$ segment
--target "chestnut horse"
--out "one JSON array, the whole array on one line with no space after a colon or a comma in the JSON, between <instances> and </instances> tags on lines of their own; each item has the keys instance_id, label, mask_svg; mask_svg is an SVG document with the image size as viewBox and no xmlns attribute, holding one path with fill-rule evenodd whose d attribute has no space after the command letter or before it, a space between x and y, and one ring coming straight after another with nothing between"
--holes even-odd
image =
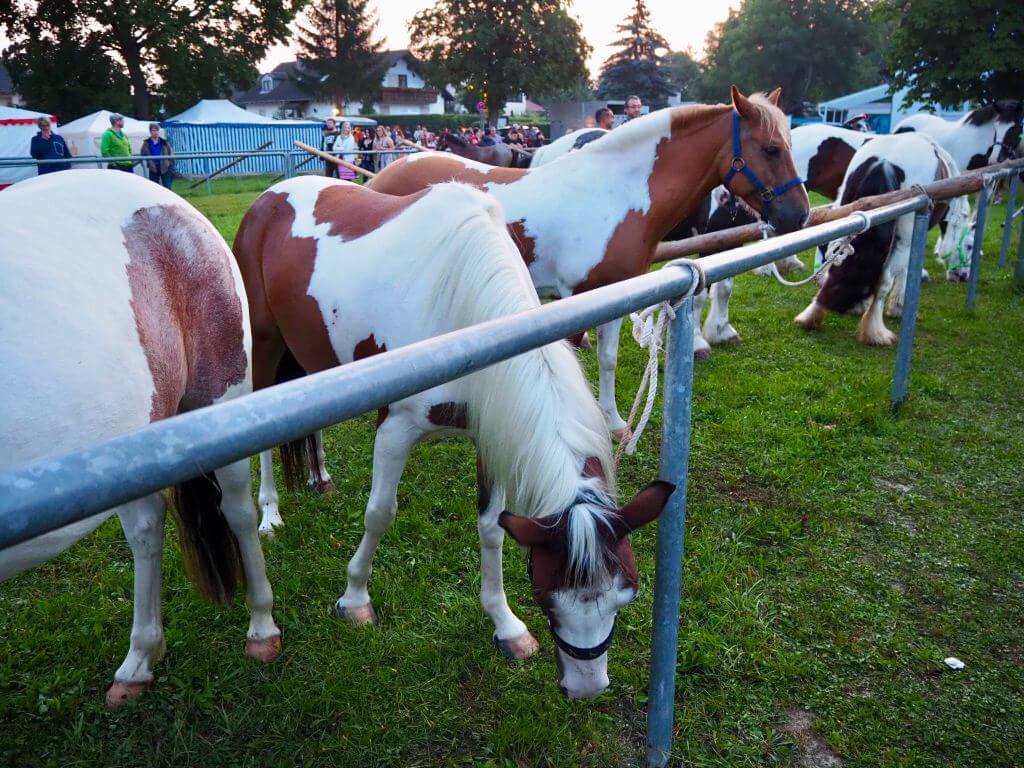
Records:
<instances>
[{"instance_id":1,"label":"chestnut horse","mask_svg":"<svg viewBox=\"0 0 1024 768\"><path fill-rule=\"evenodd\" d=\"M4 192L0 223L4 239L0 262L4 278L0 315L0 403L0 432L6 441L0 471L93 444L176 414L238 397L250 391L250 328L241 279L225 241L206 220L178 196L136 176L108 170L80 170L27 180ZM173 507L186 570L202 595L229 605L236 587L244 584L251 617L245 650L260 661L271 661L280 651L280 632L271 616L272 596L257 532L248 459L181 483L173 491ZM129 650L107 694L108 705L117 706L140 694L153 680L153 667L165 651L161 611L161 570L166 502L158 492L0 552L0 578L6 578L55 556L117 513L131 549L135 564L134 611ZM54 226L54 211L60 211L59 226Z\"/></svg>"},{"instance_id":2,"label":"chestnut horse","mask_svg":"<svg viewBox=\"0 0 1024 768\"><path fill-rule=\"evenodd\" d=\"M367 586L374 552L397 512L397 487L411 448L424 439L447 435L468 435L477 445L483 607L495 624L495 640L504 654L522 659L537 650L537 642L508 605L502 582L503 529L527 549L535 599L545 611L555 644L561 688L572 697L593 696L607 686L607 653L618 610L637 595L638 578L627 533L658 516L674 486L654 482L621 511L613 503L614 479L610 440L600 411L573 350L560 341L391 404L378 413L372 485L365 515L365 534L347 568L348 584L336 607L340 615L358 625L376 620ZM322 370L482 322L536 308L540 303L521 258L505 227L504 213L494 198L463 184L441 184L407 197L389 196L321 177L301 177L279 183L260 196L242 221L234 247L249 297L254 337L254 386L265 388L284 376ZM316 456L303 441L281 449L316 472ZM270 451L261 455L263 483L273 484ZM304 481L304 471L284 473Z\"/></svg>"},{"instance_id":3,"label":"chestnut horse","mask_svg":"<svg viewBox=\"0 0 1024 768\"><path fill-rule=\"evenodd\" d=\"M581 150L534 169L495 168L433 152L410 155L392 164L368 184L376 191L405 196L447 179L467 182L491 192L503 205L509 228L542 298L560 298L636 276L650 269L657 246L671 228L707 197L715 186L724 183L759 211L779 233L799 229L809 213L808 196L796 177L786 119L777 106L779 89L769 96L745 97L733 86L732 105L696 105L659 110L625 124ZM626 426L617 409L614 382L621 318L598 328L599 401L609 426L618 437L625 436Z\"/></svg>"},{"instance_id":4,"label":"chestnut horse","mask_svg":"<svg viewBox=\"0 0 1024 768\"><path fill-rule=\"evenodd\" d=\"M528 152L518 152L508 145L501 143L490 146L483 146L473 145L461 135L453 133L441 134L438 145L438 150L448 150L456 155L470 159L480 163L497 167L524 168L530 166L531 156Z\"/></svg>"}]
</instances>

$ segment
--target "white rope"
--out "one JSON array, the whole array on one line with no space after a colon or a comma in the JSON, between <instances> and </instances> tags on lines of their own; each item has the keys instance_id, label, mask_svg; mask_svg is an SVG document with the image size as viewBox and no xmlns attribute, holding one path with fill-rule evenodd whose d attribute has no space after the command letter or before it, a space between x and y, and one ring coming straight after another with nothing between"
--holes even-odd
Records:
<instances>
[{"instance_id":1,"label":"white rope","mask_svg":"<svg viewBox=\"0 0 1024 768\"><path fill-rule=\"evenodd\" d=\"M854 254L852 239L869 228L869 223L866 213L858 211L851 214L851 216L860 218L862 225L858 232L830 242L826 250L825 257L821 265L809 277L796 281L789 281L783 278L774 261L770 265L772 273L779 283L787 287L799 287L815 280L831 266L840 264L848 257ZM765 230L762 226L762 232L766 240Z\"/></svg>"},{"instance_id":2,"label":"white rope","mask_svg":"<svg viewBox=\"0 0 1024 768\"><path fill-rule=\"evenodd\" d=\"M628 439L619 444L614 459L617 466L623 452L631 456L635 454L637 445L651 417L657 393L659 357L664 346L666 330L669 322L674 319L686 300L704 289L706 284L703 270L695 261L688 259L678 259L667 263L665 267L676 266L687 266L698 276L687 293L672 302L666 301L630 314L633 338L641 348L648 350L648 360L627 420ZM635 421L642 401L643 405L639 420Z\"/></svg>"}]
</instances>

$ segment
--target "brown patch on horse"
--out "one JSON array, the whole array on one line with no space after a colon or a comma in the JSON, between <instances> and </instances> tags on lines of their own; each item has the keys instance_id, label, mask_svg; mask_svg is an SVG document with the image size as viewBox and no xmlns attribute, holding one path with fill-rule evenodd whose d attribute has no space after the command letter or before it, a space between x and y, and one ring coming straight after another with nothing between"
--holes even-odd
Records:
<instances>
[{"instance_id":1,"label":"brown patch on horse","mask_svg":"<svg viewBox=\"0 0 1024 768\"><path fill-rule=\"evenodd\" d=\"M446 402L431 406L428 412L428 419L433 425L466 430L468 425L468 417L466 404L462 403Z\"/></svg>"},{"instance_id":2,"label":"brown patch on horse","mask_svg":"<svg viewBox=\"0 0 1024 768\"><path fill-rule=\"evenodd\" d=\"M856 150L840 138L830 137L820 143L817 150L808 163L808 177L805 181L806 187L830 198L835 199Z\"/></svg>"},{"instance_id":3,"label":"brown patch on horse","mask_svg":"<svg viewBox=\"0 0 1024 768\"><path fill-rule=\"evenodd\" d=\"M520 179L529 171L525 169L491 167L484 172L468 166L462 162L439 152L424 156L419 156L414 162L404 157L390 164L366 185L370 190L391 195L409 195L420 191L433 184L451 181L466 183L481 189L488 184L510 184Z\"/></svg>"},{"instance_id":4,"label":"brown patch on horse","mask_svg":"<svg viewBox=\"0 0 1024 768\"><path fill-rule=\"evenodd\" d=\"M508 230L522 257L528 268L535 259L535 247L536 243L534 239L526 234L525 229L525 220L519 220L508 225Z\"/></svg>"},{"instance_id":5,"label":"brown patch on horse","mask_svg":"<svg viewBox=\"0 0 1024 768\"><path fill-rule=\"evenodd\" d=\"M244 380L249 366L244 335L244 316L226 251L220 245L220 238L198 216L179 206L163 205L138 209L122 229L129 260L126 269L132 295L131 304L141 342L154 382L150 419L155 421L184 411L206 406L223 396L229 387Z\"/></svg>"},{"instance_id":6,"label":"brown patch on horse","mask_svg":"<svg viewBox=\"0 0 1024 768\"><path fill-rule=\"evenodd\" d=\"M358 360L373 356L387 351L386 344L377 344L374 334L370 335L357 343L354 348L353 353L353 360ZM378 413L376 421L376 427L380 427L389 415L389 406L385 405L378 409Z\"/></svg>"},{"instance_id":7,"label":"brown patch on horse","mask_svg":"<svg viewBox=\"0 0 1024 768\"><path fill-rule=\"evenodd\" d=\"M371 233L404 211L427 193L426 189L404 197L382 194L353 185L339 184L322 189L318 195L313 211L314 221L318 224L329 224L328 236L338 237L345 241L354 240Z\"/></svg>"}]
</instances>

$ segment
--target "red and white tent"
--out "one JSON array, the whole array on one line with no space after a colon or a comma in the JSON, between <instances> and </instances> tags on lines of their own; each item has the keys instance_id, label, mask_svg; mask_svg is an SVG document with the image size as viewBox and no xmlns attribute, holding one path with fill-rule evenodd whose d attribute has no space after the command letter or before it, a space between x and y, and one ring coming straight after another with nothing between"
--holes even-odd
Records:
<instances>
[{"instance_id":1,"label":"red and white tent","mask_svg":"<svg viewBox=\"0 0 1024 768\"><path fill-rule=\"evenodd\" d=\"M30 147L31 139L38 131L36 120L40 117L49 117L55 130L57 126L56 116L19 108L0 106L0 158L30 157ZM0 168L0 190L16 182L37 175L36 166L25 166Z\"/></svg>"}]
</instances>

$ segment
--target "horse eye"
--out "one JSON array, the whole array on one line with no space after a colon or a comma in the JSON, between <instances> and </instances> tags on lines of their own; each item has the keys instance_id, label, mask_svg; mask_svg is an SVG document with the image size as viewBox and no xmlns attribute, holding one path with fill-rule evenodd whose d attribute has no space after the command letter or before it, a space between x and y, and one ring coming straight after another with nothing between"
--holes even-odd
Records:
<instances>
[{"instance_id":1,"label":"horse eye","mask_svg":"<svg viewBox=\"0 0 1024 768\"><path fill-rule=\"evenodd\" d=\"M780 151L778 147L773 145L770 145L762 148L766 155L770 157L774 157L778 156Z\"/></svg>"}]
</instances>

